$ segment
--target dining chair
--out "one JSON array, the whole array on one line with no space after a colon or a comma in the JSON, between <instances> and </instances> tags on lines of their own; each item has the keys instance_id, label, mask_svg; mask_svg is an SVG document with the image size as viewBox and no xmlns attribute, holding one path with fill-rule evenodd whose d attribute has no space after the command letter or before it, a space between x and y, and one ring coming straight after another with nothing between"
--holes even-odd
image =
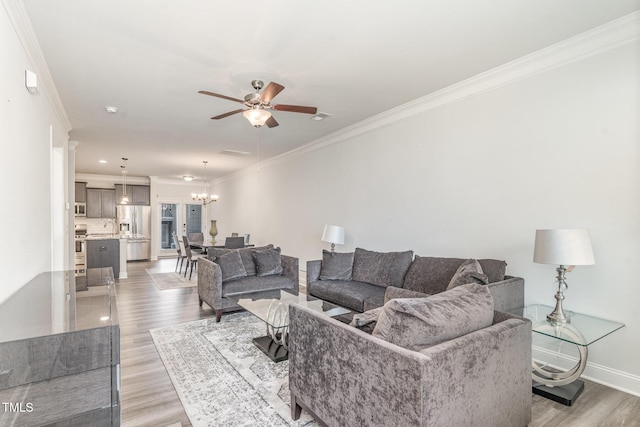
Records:
<instances>
[{"instance_id":1,"label":"dining chair","mask_svg":"<svg viewBox=\"0 0 640 427\"><path fill-rule=\"evenodd\" d=\"M197 270L197 261L201 256L194 254L191 250L187 236L182 235L187 263L185 269L184 277L186 277L187 271L188 269L190 273L189 276L189 280L191 280L194 267L195 266Z\"/></svg>"},{"instance_id":2,"label":"dining chair","mask_svg":"<svg viewBox=\"0 0 640 427\"><path fill-rule=\"evenodd\" d=\"M175 232L172 235L177 252L178 256L176 264L176 268L173 270L176 271L180 274L181 272L183 262L186 257L185 252L183 249L183 245Z\"/></svg>"},{"instance_id":3,"label":"dining chair","mask_svg":"<svg viewBox=\"0 0 640 427\"><path fill-rule=\"evenodd\" d=\"M232 249L243 248L245 239L244 237L227 237L225 240L225 246L223 246L227 249Z\"/></svg>"}]
</instances>

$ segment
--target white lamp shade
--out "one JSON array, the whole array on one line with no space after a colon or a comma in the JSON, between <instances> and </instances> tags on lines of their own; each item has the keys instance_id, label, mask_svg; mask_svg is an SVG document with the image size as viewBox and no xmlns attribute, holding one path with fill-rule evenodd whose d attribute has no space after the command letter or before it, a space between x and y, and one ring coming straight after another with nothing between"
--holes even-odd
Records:
<instances>
[{"instance_id":1,"label":"white lamp shade","mask_svg":"<svg viewBox=\"0 0 640 427\"><path fill-rule=\"evenodd\" d=\"M271 117L271 113L269 111L262 109L251 109L243 112L244 117L255 127L260 127L264 125L267 120Z\"/></svg>"},{"instance_id":2,"label":"white lamp shade","mask_svg":"<svg viewBox=\"0 0 640 427\"><path fill-rule=\"evenodd\" d=\"M534 253L534 262L539 263L569 266L576 265L591 265L595 264L589 231L588 229L552 229L550 230L536 230Z\"/></svg>"},{"instance_id":3,"label":"white lamp shade","mask_svg":"<svg viewBox=\"0 0 640 427\"><path fill-rule=\"evenodd\" d=\"M325 225L321 240L327 242L337 244L344 244L345 232L344 227L333 225Z\"/></svg>"}]
</instances>

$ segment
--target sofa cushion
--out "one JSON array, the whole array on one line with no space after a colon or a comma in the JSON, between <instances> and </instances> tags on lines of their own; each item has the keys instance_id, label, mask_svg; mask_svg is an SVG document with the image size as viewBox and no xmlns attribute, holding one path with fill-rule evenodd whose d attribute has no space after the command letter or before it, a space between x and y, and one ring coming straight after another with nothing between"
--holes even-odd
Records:
<instances>
[{"instance_id":1,"label":"sofa cushion","mask_svg":"<svg viewBox=\"0 0 640 427\"><path fill-rule=\"evenodd\" d=\"M352 279L356 281L368 283L385 287L390 286L402 287L405 275L413 259L413 251L395 252L386 252L388 253L370 251L360 248L356 248L354 255Z\"/></svg>"},{"instance_id":2,"label":"sofa cushion","mask_svg":"<svg viewBox=\"0 0 640 427\"><path fill-rule=\"evenodd\" d=\"M257 276L280 275L283 273L280 247L277 248L251 251L256 268L256 272Z\"/></svg>"},{"instance_id":3,"label":"sofa cushion","mask_svg":"<svg viewBox=\"0 0 640 427\"><path fill-rule=\"evenodd\" d=\"M461 264L448 285L447 290L449 290L461 285L470 283L487 284L488 280L487 276L483 273L483 269L478 261L473 259L468 259Z\"/></svg>"},{"instance_id":4,"label":"sofa cushion","mask_svg":"<svg viewBox=\"0 0 640 427\"><path fill-rule=\"evenodd\" d=\"M255 265L252 254L253 251L273 248L272 244L260 247L246 248L235 249L217 248L209 248L207 251L207 258L212 261L215 261L215 258L234 251L238 251L240 255L248 277L249 276L256 275L256 270Z\"/></svg>"},{"instance_id":5,"label":"sofa cushion","mask_svg":"<svg viewBox=\"0 0 640 427\"><path fill-rule=\"evenodd\" d=\"M491 325L493 321L493 300L487 286L473 283L459 286L451 290L424 298L392 299L383 306L372 334L389 342L408 349L416 351L444 342Z\"/></svg>"},{"instance_id":6,"label":"sofa cushion","mask_svg":"<svg viewBox=\"0 0 640 427\"><path fill-rule=\"evenodd\" d=\"M340 253L323 250L323 256L321 265L321 269L319 277L320 280L351 280L352 276L352 271L354 252L346 253Z\"/></svg>"},{"instance_id":7,"label":"sofa cushion","mask_svg":"<svg viewBox=\"0 0 640 427\"><path fill-rule=\"evenodd\" d=\"M269 276L249 276L241 278L224 283L222 292L223 296L229 296L235 294L241 294L252 293L260 291L264 291L282 289L295 289L294 282L291 278L281 275L271 275Z\"/></svg>"},{"instance_id":8,"label":"sofa cushion","mask_svg":"<svg viewBox=\"0 0 640 427\"><path fill-rule=\"evenodd\" d=\"M247 276L247 274L238 251L232 251L223 255L215 257L215 263L219 264L222 274L222 282Z\"/></svg>"},{"instance_id":9,"label":"sofa cushion","mask_svg":"<svg viewBox=\"0 0 640 427\"><path fill-rule=\"evenodd\" d=\"M408 270L402 287L408 289L429 294L435 294L446 290L453 276L465 259L457 258L435 257L423 257L416 255ZM504 280L506 267L506 261L490 259L480 259L479 262L482 268L484 274L488 277L489 283L492 283Z\"/></svg>"},{"instance_id":10,"label":"sofa cushion","mask_svg":"<svg viewBox=\"0 0 640 427\"><path fill-rule=\"evenodd\" d=\"M320 281L313 282L307 285L309 294L316 297L350 309L355 311L364 312L364 302L369 298L374 298L377 293L382 301L384 297L384 293L386 288L362 282L338 280Z\"/></svg>"}]
</instances>

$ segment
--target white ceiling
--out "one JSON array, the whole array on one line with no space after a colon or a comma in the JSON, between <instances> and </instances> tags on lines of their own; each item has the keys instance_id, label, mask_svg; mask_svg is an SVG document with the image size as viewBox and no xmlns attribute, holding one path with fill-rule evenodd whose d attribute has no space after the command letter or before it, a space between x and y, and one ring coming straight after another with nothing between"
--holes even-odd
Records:
<instances>
[{"instance_id":1,"label":"white ceiling","mask_svg":"<svg viewBox=\"0 0 640 427\"><path fill-rule=\"evenodd\" d=\"M73 129L69 136L80 143L76 158L76 172L119 175L122 157L128 157L127 168L131 176L155 176L180 179L184 175L193 175L198 179L213 179L255 162L257 145L262 159L295 149L318 138L639 9L639 0L428 0L422 1L330 0L318 1L282 0L180 0L23 0ZM239 114L215 122L210 117L243 107L231 101L198 94L198 90L207 90L239 98L252 91L251 79L278 82L286 87L272 102L313 106L332 116L318 123L305 114L275 111L280 127L255 129ZM245 157L220 154L225 149L251 152ZM107 114L105 106L119 107L116 115ZM203 160L208 160L207 177L203 177Z\"/></svg>"}]
</instances>

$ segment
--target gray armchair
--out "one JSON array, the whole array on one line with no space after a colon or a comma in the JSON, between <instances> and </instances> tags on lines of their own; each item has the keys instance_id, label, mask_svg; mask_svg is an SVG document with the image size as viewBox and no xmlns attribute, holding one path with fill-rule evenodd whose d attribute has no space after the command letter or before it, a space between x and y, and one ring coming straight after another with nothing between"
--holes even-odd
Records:
<instances>
[{"instance_id":1,"label":"gray armchair","mask_svg":"<svg viewBox=\"0 0 640 427\"><path fill-rule=\"evenodd\" d=\"M302 407L328 426L476 426L508 427L526 426L531 418L531 326L528 320L495 311L493 325L419 351L412 351L395 345L350 326L295 304L291 304L290 309L289 363L292 418L298 420Z\"/></svg>"}]
</instances>

